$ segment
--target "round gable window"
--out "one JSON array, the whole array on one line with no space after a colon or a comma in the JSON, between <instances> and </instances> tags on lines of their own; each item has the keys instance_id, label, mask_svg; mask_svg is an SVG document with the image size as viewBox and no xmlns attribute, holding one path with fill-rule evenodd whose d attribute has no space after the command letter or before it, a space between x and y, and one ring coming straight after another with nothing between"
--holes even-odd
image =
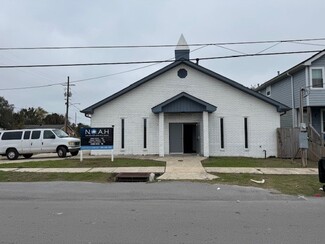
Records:
<instances>
[{"instance_id":1,"label":"round gable window","mask_svg":"<svg viewBox=\"0 0 325 244\"><path fill-rule=\"evenodd\" d=\"M186 69L179 69L178 72L178 77L183 78L185 78L186 77L188 73Z\"/></svg>"}]
</instances>

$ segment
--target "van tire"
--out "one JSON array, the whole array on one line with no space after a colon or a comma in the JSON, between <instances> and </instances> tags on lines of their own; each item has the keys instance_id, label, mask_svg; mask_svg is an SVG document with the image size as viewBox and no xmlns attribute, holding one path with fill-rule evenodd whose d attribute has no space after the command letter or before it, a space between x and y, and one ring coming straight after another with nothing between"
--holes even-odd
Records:
<instances>
[{"instance_id":1,"label":"van tire","mask_svg":"<svg viewBox=\"0 0 325 244\"><path fill-rule=\"evenodd\" d=\"M23 154L23 156L26 160L27 159L31 158L33 154Z\"/></svg>"},{"instance_id":2,"label":"van tire","mask_svg":"<svg viewBox=\"0 0 325 244\"><path fill-rule=\"evenodd\" d=\"M6 155L9 160L15 160L17 159L19 155L18 151L14 148L11 148L7 150Z\"/></svg>"},{"instance_id":3,"label":"van tire","mask_svg":"<svg viewBox=\"0 0 325 244\"><path fill-rule=\"evenodd\" d=\"M67 149L65 147L61 146L59 148L58 146L57 153L60 158L65 158L67 153Z\"/></svg>"}]
</instances>

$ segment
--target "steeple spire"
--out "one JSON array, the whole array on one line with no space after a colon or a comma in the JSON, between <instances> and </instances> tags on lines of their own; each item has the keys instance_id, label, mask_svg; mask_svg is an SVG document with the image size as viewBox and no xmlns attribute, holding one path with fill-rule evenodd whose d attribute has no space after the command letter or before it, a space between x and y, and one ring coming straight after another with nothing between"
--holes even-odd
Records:
<instances>
[{"instance_id":1,"label":"steeple spire","mask_svg":"<svg viewBox=\"0 0 325 244\"><path fill-rule=\"evenodd\" d=\"M188 45L182 33L179 39L178 43L175 50L175 60L189 60L189 56L190 50Z\"/></svg>"}]
</instances>

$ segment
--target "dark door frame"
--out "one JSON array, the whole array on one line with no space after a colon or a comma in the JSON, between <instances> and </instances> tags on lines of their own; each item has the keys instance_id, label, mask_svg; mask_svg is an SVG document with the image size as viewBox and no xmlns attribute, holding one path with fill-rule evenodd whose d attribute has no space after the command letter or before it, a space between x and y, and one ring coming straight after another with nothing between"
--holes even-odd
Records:
<instances>
[{"instance_id":1,"label":"dark door frame","mask_svg":"<svg viewBox=\"0 0 325 244\"><path fill-rule=\"evenodd\" d=\"M199 141L200 135L200 124L196 122L187 122L183 123L169 123L169 153L171 154L175 154L179 153L184 154L199 154L200 152L200 139ZM182 126L180 127L182 131L177 135L175 136L181 136L181 138L177 137L178 138L173 138L173 136L171 133L171 124L177 124ZM176 145L172 144L171 140L177 140L183 144L181 145ZM173 151L172 146L176 147L177 148L181 147L183 151L179 152Z\"/></svg>"}]
</instances>

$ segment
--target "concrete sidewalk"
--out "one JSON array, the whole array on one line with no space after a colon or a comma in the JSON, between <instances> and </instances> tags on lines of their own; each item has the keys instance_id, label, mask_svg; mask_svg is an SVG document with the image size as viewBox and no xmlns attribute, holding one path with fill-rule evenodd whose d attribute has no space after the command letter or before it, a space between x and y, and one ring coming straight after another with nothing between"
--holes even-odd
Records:
<instances>
[{"instance_id":1,"label":"concrete sidewalk","mask_svg":"<svg viewBox=\"0 0 325 244\"><path fill-rule=\"evenodd\" d=\"M188 156L186 157L165 157L164 159L166 162L166 169L164 174L157 178L159 180L210 180L218 178L218 176L210 174L202 167L201 161L205 159L204 157L194 156Z\"/></svg>"},{"instance_id":2,"label":"concrete sidewalk","mask_svg":"<svg viewBox=\"0 0 325 244\"><path fill-rule=\"evenodd\" d=\"M49 173L53 172L70 173L83 173L87 172L91 173L95 172L112 173L153 173L162 174L166 172L168 174L160 179L172 179L171 175L179 178L176 179L182 179L183 175L185 177L183 179L193 179L191 178L186 178L186 174L193 176L203 174L205 177L207 173L232 173L237 174L241 173L260 174L266 174L289 175L318 175L318 168L247 168L243 167L239 168L229 167L211 167L201 168L205 169L206 173L194 169L193 171L184 171L185 168L181 167L173 167L165 170L165 167L96 167L94 168L0 168L0 171L9 172L32 172Z\"/></svg>"}]
</instances>

